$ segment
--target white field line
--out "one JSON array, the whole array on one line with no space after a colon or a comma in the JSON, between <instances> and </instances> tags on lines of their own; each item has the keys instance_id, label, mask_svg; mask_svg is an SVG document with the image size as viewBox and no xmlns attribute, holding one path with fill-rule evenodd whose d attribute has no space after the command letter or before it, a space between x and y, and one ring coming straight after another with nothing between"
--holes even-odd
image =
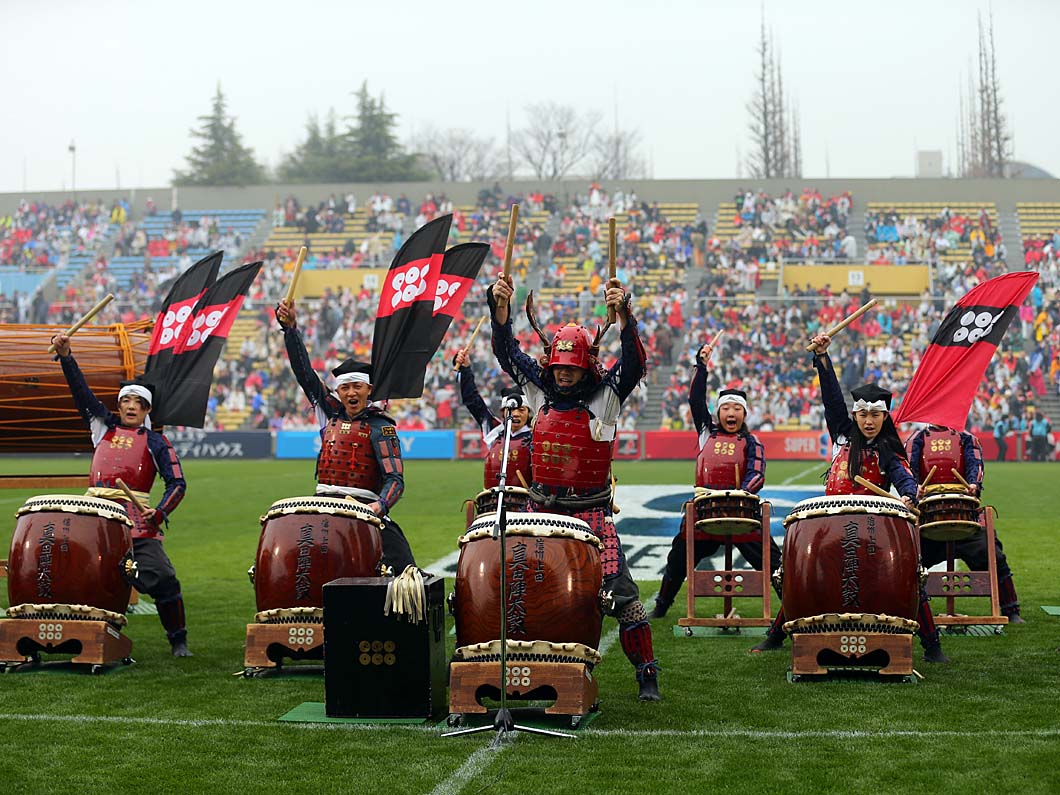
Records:
<instances>
[{"instance_id":1,"label":"white field line","mask_svg":"<svg viewBox=\"0 0 1060 795\"><path fill-rule=\"evenodd\" d=\"M780 485L791 485L796 481L800 480L805 476L811 473L815 470L821 468L821 463L812 465L796 474L789 477L783 481L782 481Z\"/></svg>"},{"instance_id":2,"label":"white field line","mask_svg":"<svg viewBox=\"0 0 1060 795\"><path fill-rule=\"evenodd\" d=\"M673 730L667 729L597 729L589 727L579 736L583 739L616 737L640 739L667 738L705 739L735 737L754 739L868 739L997 738L1060 738L1060 727L1029 729L939 730L932 729L830 730L763 730L734 728ZM17 713L0 713L0 722L98 724L200 728L287 728L300 731L365 731L372 732L396 730L427 734L438 734L449 729L442 725L430 727L414 724L355 724L287 723L271 721L223 719L176 719L122 716L24 714Z\"/></svg>"}]
</instances>

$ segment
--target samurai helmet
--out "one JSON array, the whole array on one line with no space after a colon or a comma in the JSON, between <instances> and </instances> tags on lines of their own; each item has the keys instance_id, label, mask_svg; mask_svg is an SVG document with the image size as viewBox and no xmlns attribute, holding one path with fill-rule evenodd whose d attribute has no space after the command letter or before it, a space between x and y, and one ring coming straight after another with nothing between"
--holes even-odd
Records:
<instances>
[{"instance_id":1,"label":"samurai helmet","mask_svg":"<svg viewBox=\"0 0 1060 795\"><path fill-rule=\"evenodd\" d=\"M540 361L541 366L546 368L555 365L579 367L585 369L599 380L603 375L602 368L598 361L600 342L611 324L599 327L594 336L586 327L571 323L559 329L550 341L538 321L531 291L526 300L526 313L529 323L541 340L545 354Z\"/></svg>"}]
</instances>

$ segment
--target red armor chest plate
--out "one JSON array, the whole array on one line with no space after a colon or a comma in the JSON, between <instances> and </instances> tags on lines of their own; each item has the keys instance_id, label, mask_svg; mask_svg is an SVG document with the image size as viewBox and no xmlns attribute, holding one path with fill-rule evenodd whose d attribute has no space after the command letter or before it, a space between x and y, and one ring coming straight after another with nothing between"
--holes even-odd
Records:
<instances>
[{"instance_id":1,"label":"red armor chest plate","mask_svg":"<svg viewBox=\"0 0 1060 795\"><path fill-rule=\"evenodd\" d=\"M118 426L107 431L95 448L90 470L90 486L116 488L119 477L132 490L146 493L150 492L157 474L157 470L147 443L147 433L134 429Z\"/></svg>"},{"instance_id":2,"label":"red armor chest plate","mask_svg":"<svg viewBox=\"0 0 1060 795\"><path fill-rule=\"evenodd\" d=\"M746 438L732 434L716 433L709 437L698 454L696 468L696 486L714 489L739 489L742 483L746 461Z\"/></svg>"},{"instance_id":3,"label":"red armor chest plate","mask_svg":"<svg viewBox=\"0 0 1060 795\"><path fill-rule=\"evenodd\" d=\"M950 429L936 429L928 428L923 435L923 447L919 467L918 480L922 482L933 467L937 467L936 473L933 479L933 483L944 483L955 482L956 478L950 473L952 469L965 476L960 438L959 434Z\"/></svg>"},{"instance_id":4,"label":"red armor chest plate","mask_svg":"<svg viewBox=\"0 0 1060 795\"><path fill-rule=\"evenodd\" d=\"M612 442L599 442L592 439L589 412L583 408L560 410L549 408L538 413L533 430L533 448L532 469L534 482L554 488L571 488L575 491L590 492L608 487L612 452Z\"/></svg>"},{"instance_id":5,"label":"red armor chest plate","mask_svg":"<svg viewBox=\"0 0 1060 795\"><path fill-rule=\"evenodd\" d=\"M847 494L870 495L874 493L854 482L849 473L849 459L850 447L849 443L843 445L833 459L826 479L825 490L825 495L843 495ZM862 449L860 477L880 487L885 488L884 479L879 466L878 452L873 449L868 450Z\"/></svg>"},{"instance_id":6,"label":"red armor chest plate","mask_svg":"<svg viewBox=\"0 0 1060 795\"><path fill-rule=\"evenodd\" d=\"M527 486L532 482L531 469L531 434L525 433L512 438L509 447L509 454L507 468L507 486L523 487L523 482L518 478L520 472ZM491 445L486 455L484 470L484 487L488 489L498 485L500 472L504 438L502 433Z\"/></svg>"},{"instance_id":7,"label":"red armor chest plate","mask_svg":"<svg viewBox=\"0 0 1060 795\"><path fill-rule=\"evenodd\" d=\"M332 418L324 430L317 468L317 481L321 484L363 489L377 493L381 487L381 477L377 458L371 442L371 425L364 421Z\"/></svg>"}]
</instances>

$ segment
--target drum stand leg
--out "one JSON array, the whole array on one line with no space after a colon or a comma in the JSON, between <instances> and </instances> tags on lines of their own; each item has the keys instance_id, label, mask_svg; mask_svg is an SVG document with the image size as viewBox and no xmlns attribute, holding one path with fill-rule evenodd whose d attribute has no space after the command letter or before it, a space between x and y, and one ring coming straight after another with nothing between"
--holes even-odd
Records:
<instances>
[{"instance_id":1,"label":"drum stand leg","mask_svg":"<svg viewBox=\"0 0 1060 795\"><path fill-rule=\"evenodd\" d=\"M695 518L694 504L690 501L685 505L687 598L687 617L678 619L677 625L687 628L687 633L691 636L693 627L714 627L738 630L742 627L768 627L772 623L770 578L772 565L770 546L770 507L768 502L762 503L762 517L760 527L760 534L762 546L762 570L733 570L732 537L717 537L724 543L725 555L725 569L721 571L702 571L697 569L694 548ZM733 617L733 600L736 596L752 598L762 597L762 618ZM697 618L695 614L695 601L697 597L723 598L723 612L722 617L706 618Z\"/></svg>"},{"instance_id":2,"label":"drum stand leg","mask_svg":"<svg viewBox=\"0 0 1060 795\"><path fill-rule=\"evenodd\" d=\"M947 570L942 572L929 572L926 587L929 597L946 596L946 615L936 615L936 623L941 626L993 625L1002 626L1008 624L1008 618L1000 613L996 563L996 541L993 523L993 510L989 505L982 510L987 549L987 571L958 571L956 565L955 542L947 542L946 548ZM965 616L956 614L956 597L988 597L990 601L990 615L980 616Z\"/></svg>"}]
</instances>

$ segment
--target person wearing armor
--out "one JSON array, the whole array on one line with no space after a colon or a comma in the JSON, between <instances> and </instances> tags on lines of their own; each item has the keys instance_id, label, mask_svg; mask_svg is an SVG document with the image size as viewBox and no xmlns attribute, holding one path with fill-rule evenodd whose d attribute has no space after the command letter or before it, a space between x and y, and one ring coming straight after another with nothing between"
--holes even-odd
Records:
<instances>
[{"instance_id":1,"label":"person wearing armor","mask_svg":"<svg viewBox=\"0 0 1060 795\"><path fill-rule=\"evenodd\" d=\"M185 611L180 582L162 543L163 526L168 526L168 518L184 497L186 485L179 459L171 444L163 434L152 429L149 414L154 399L152 387L138 381L123 381L119 389L117 412L110 412L91 390L72 353L68 335L58 334L51 339L78 411L90 427L94 450L86 495L122 503L132 523L133 554L137 567L135 588L153 599L174 657L189 657ZM142 508L150 502L150 491L157 474L166 485L162 497L155 507ZM116 483L120 478L132 492L140 504L133 505Z\"/></svg>"},{"instance_id":2,"label":"person wearing armor","mask_svg":"<svg viewBox=\"0 0 1060 795\"><path fill-rule=\"evenodd\" d=\"M765 466L764 447L746 426L747 406L746 392L736 389L724 389L719 392L717 404L717 423L710 413L707 401L707 365L714 348L708 344L700 348L689 389L688 402L698 434L699 452L696 465L695 482L696 487L718 490L738 489L756 494L764 484ZM672 543L652 618L664 618L685 579L687 567L685 528L683 517L681 527ZM756 533L733 537L735 545L754 569L761 570L763 559L760 535ZM694 543L694 554L697 562L716 553L723 544L718 537L698 533ZM770 539L772 560L780 562L780 548Z\"/></svg>"},{"instance_id":3,"label":"person wearing armor","mask_svg":"<svg viewBox=\"0 0 1060 795\"><path fill-rule=\"evenodd\" d=\"M504 438L504 421L490 410L477 389L474 372L467 349L461 349L453 360L457 370L462 402L480 428L487 451L484 468L484 488L489 489L499 485ZM512 436L510 440L506 479L507 486L528 488L531 481L531 445L530 410L522 390L517 387L501 389L501 399L512 398L520 405L512 410Z\"/></svg>"},{"instance_id":4,"label":"person wearing armor","mask_svg":"<svg viewBox=\"0 0 1060 795\"><path fill-rule=\"evenodd\" d=\"M831 340L829 335L821 334L812 338L815 348L813 363L819 377L827 427L833 444L832 457L825 481L825 495L869 495L873 493L853 480L857 475L885 490L894 487L907 507L914 507L917 495L917 483L911 472L905 450L890 414L891 393L875 384L865 384L850 391L854 399L852 411L848 412L841 388L827 350ZM926 593L922 586L917 620L920 626L918 632L924 651L924 661L942 663L950 661L941 648L940 633L935 623ZM751 650L757 652L779 649L786 635L781 626L787 621L782 607L763 640Z\"/></svg>"},{"instance_id":5,"label":"person wearing armor","mask_svg":"<svg viewBox=\"0 0 1060 795\"><path fill-rule=\"evenodd\" d=\"M372 372L371 365L348 359L331 371L335 379L334 391L328 389L314 371L298 327L293 302L281 301L276 308L277 319L283 331L285 344L292 370L300 386L313 407L321 429L321 449L317 459L315 477L317 481L316 494L341 497L349 496L366 505L382 522L380 532L383 549L382 562L399 576L407 566L415 564L413 553L400 527L389 515L389 511L401 497L404 490L403 469L400 444L394 420L370 402Z\"/></svg>"},{"instance_id":6,"label":"person wearing armor","mask_svg":"<svg viewBox=\"0 0 1060 795\"><path fill-rule=\"evenodd\" d=\"M611 459L621 405L645 374L645 356L627 295L617 278L608 281L604 298L609 309L614 309L620 330L621 352L618 361L607 371L598 362L598 346L606 327L593 337L586 328L572 324L562 327L550 341L537 323L530 299L526 305L529 318L545 346L545 355L538 361L523 352L514 335L510 307L514 289L510 277L501 277L486 294L491 308L494 352L501 366L524 391L535 418L532 433L532 478L529 511L567 514L586 522L603 544L601 606L604 613L618 619L621 646L635 668L640 700L659 701L658 665L654 655L650 624L628 567L612 516Z\"/></svg>"},{"instance_id":7,"label":"person wearing armor","mask_svg":"<svg viewBox=\"0 0 1060 795\"><path fill-rule=\"evenodd\" d=\"M935 483L949 483L956 480L951 471L955 471L968 482L967 494L981 498L984 469L982 451L978 439L972 434L937 425L930 425L914 433L907 442L910 465L919 482L923 483L932 468L936 467ZM995 533L995 551L998 593L1001 613L1008 617L1010 624L1024 624L1011 570L1000 540ZM979 530L969 538L955 542L955 553L972 571L986 571L988 567L988 552L985 526L981 525ZM921 537L921 562L926 569L946 560L946 542ZM956 486L954 490L964 491L964 486Z\"/></svg>"}]
</instances>

